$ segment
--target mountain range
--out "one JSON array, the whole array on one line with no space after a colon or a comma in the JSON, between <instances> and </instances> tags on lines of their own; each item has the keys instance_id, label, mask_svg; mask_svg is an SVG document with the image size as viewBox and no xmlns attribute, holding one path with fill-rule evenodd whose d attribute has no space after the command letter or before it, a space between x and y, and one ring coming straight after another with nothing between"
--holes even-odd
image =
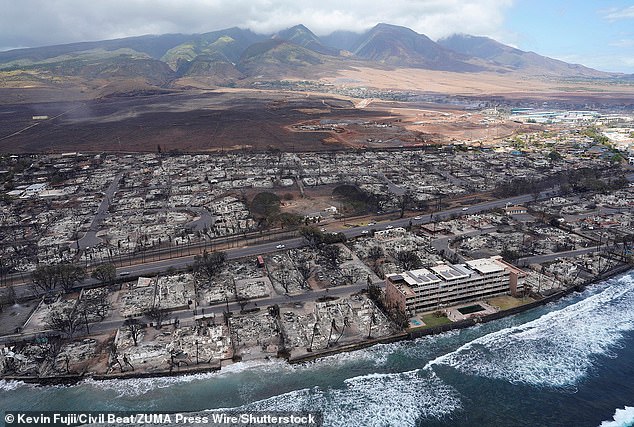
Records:
<instances>
[{"instance_id":1,"label":"mountain range","mask_svg":"<svg viewBox=\"0 0 634 427\"><path fill-rule=\"evenodd\" d=\"M275 80L291 77L315 79L324 74L352 67L405 68L417 68L462 73L484 72L529 74L533 76L568 78L615 78L620 76L557 60L508 46L489 38L457 34L436 42L408 28L387 24L379 24L362 34L345 31L339 31L320 38L302 24L270 35L261 35L245 29L232 28L195 35L175 34L133 37L114 40L75 43L62 45L22 49L0 52L0 71L14 79L49 82L55 77L75 77L88 80L141 79L147 85L155 87L167 87L185 79L203 79L209 84L225 86L249 84L256 80L268 79Z\"/></svg>"}]
</instances>

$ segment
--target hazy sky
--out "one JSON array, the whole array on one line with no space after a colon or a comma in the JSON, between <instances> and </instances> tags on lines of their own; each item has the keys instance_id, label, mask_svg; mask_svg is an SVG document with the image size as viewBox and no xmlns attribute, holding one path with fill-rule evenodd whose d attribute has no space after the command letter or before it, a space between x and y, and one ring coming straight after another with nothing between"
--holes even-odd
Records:
<instances>
[{"instance_id":1,"label":"hazy sky","mask_svg":"<svg viewBox=\"0 0 634 427\"><path fill-rule=\"evenodd\" d=\"M458 32L487 36L525 50L607 71L634 72L634 6L631 0L320 0L85 0L0 0L0 50L149 34L206 32L236 26L267 34L302 22L319 36L340 29L363 31L381 22L406 26L435 39Z\"/></svg>"}]
</instances>

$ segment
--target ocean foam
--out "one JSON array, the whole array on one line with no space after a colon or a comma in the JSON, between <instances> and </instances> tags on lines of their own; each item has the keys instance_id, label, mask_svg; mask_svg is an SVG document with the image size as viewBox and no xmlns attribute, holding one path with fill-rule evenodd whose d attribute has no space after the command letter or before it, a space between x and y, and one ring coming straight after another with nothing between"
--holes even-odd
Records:
<instances>
[{"instance_id":1,"label":"ocean foam","mask_svg":"<svg viewBox=\"0 0 634 427\"><path fill-rule=\"evenodd\" d=\"M243 406L240 410L265 410L288 411L317 410L324 411L325 426L348 426L354 419L354 425L373 426L413 426L419 418L442 418L460 408L461 404L456 392L437 378L433 372L414 371L386 374L373 374L352 378L344 381L344 387L324 389L317 387L289 392Z\"/></svg>"},{"instance_id":2,"label":"ocean foam","mask_svg":"<svg viewBox=\"0 0 634 427\"><path fill-rule=\"evenodd\" d=\"M612 420L608 421L603 421L599 427L629 427L634 426L634 407L625 406L624 409L616 409L615 413Z\"/></svg>"},{"instance_id":3,"label":"ocean foam","mask_svg":"<svg viewBox=\"0 0 634 427\"><path fill-rule=\"evenodd\" d=\"M561 309L550 312L533 321L485 335L466 344L454 351L430 361L425 368L440 364L451 366L467 374L541 386L568 388L587 375L598 355L615 357L613 350L617 347L625 332L634 330L634 281L631 276L624 276L598 292L578 302Z\"/></svg>"},{"instance_id":4,"label":"ocean foam","mask_svg":"<svg viewBox=\"0 0 634 427\"><path fill-rule=\"evenodd\" d=\"M27 384L21 381L14 381L0 380L0 391L11 391L15 390L20 387L27 386Z\"/></svg>"},{"instance_id":5,"label":"ocean foam","mask_svg":"<svg viewBox=\"0 0 634 427\"><path fill-rule=\"evenodd\" d=\"M184 383L188 383L226 376L232 376L242 372L246 372L252 370L259 372L270 369L275 370L287 365L284 361L278 360L273 361L259 360L254 361L242 362L229 365L216 372L204 373L199 373L181 376L123 379L102 380L86 379L82 383L99 389L117 392L119 397L131 397L143 395L151 392L156 389L165 388L175 385Z\"/></svg>"}]
</instances>

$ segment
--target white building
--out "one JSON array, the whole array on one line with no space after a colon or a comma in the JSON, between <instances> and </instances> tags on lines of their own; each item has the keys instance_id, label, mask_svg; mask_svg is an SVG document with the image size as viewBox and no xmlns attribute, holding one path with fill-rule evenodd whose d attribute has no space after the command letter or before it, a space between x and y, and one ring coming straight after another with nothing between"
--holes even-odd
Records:
<instances>
[{"instance_id":1,"label":"white building","mask_svg":"<svg viewBox=\"0 0 634 427\"><path fill-rule=\"evenodd\" d=\"M435 310L442 306L451 306L465 302L507 294L516 295L524 291L525 272L503 261L500 256L469 261L460 265L441 264L429 269L424 268L405 272L398 274L386 274L386 302L389 307L396 307L410 314Z\"/></svg>"}]
</instances>

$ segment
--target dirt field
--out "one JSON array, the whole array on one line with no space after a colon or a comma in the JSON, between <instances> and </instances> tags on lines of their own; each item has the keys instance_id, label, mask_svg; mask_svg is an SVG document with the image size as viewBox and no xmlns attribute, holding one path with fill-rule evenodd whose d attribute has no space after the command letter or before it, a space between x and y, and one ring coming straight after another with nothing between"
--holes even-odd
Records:
<instances>
[{"instance_id":1,"label":"dirt field","mask_svg":"<svg viewBox=\"0 0 634 427\"><path fill-rule=\"evenodd\" d=\"M448 103L396 102L317 93L246 89L172 90L138 90L90 100L94 96L103 96L111 83L89 89L65 88L0 88L0 153L51 152L77 151L86 152L157 152L159 145L162 151L201 152L232 150L263 150L275 148L287 151L317 151L362 148L391 148L458 141L492 142L528 130L525 126ZM572 105L590 109L614 105L632 105L634 85L619 84L609 85L590 81L574 83L552 79L548 81L533 77L487 73L454 73L415 69L384 70L361 67L342 71L321 81L340 85L441 95L477 104L488 101L494 105L499 102L509 105L549 102L553 105ZM33 116L47 116L47 120L35 120Z\"/></svg>"},{"instance_id":2,"label":"dirt field","mask_svg":"<svg viewBox=\"0 0 634 427\"><path fill-rule=\"evenodd\" d=\"M0 116L3 124L0 139L0 152L48 152L73 151L94 152L109 151L132 152L154 152L160 144L162 151L178 150L186 152L217 151L243 148L261 150L274 147L290 151L314 151L344 148L326 141L332 134L325 132L293 132L286 128L291 125L314 118L314 112L318 108L321 120L346 120L375 121L385 114L369 110L356 110L351 102L335 98L327 99L330 108L324 108L324 97L307 97L303 94L285 93L265 93L254 91L229 92L209 91L210 92L184 93L116 98L88 101L0 105ZM33 116L48 116L47 120L33 120Z\"/></svg>"},{"instance_id":3,"label":"dirt field","mask_svg":"<svg viewBox=\"0 0 634 427\"><path fill-rule=\"evenodd\" d=\"M497 96L509 99L583 99L607 102L613 101L631 103L631 98L634 93L634 85L609 85L599 82L572 82L550 77L546 79L539 76L530 76L519 73L500 74L496 73L461 73L420 69L381 69L365 67L358 67L339 71L335 76L322 78L322 81L334 84L345 84L349 86L363 86L383 89L404 90L415 90L431 93L471 96Z\"/></svg>"}]
</instances>

